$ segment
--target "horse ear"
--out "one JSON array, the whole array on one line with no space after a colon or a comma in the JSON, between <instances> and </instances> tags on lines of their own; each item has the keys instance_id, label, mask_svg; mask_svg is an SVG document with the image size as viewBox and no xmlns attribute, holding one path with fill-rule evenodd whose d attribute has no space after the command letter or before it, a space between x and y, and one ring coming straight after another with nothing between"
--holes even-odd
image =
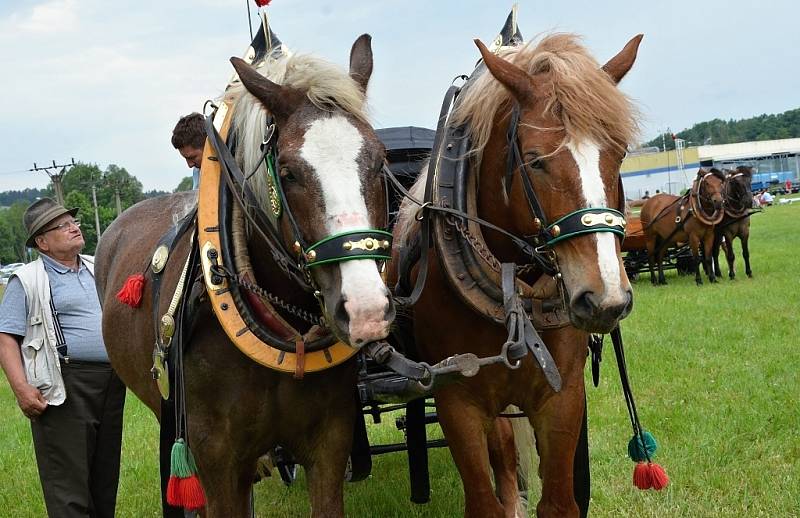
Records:
<instances>
[{"instance_id":1,"label":"horse ear","mask_svg":"<svg viewBox=\"0 0 800 518\"><path fill-rule=\"evenodd\" d=\"M294 112L300 101L301 95L297 90L274 83L256 71L253 67L243 60L233 56L230 60L245 88L255 97L277 118L285 120Z\"/></svg>"},{"instance_id":2,"label":"horse ear","mask_svg":"<svg viewBox=\"0 0 800 518\"><path fill-rule=\"evenodd\" d=\"M638 48L644 34L639 34L632 38L619 53L608 61L602 68L611 78L615 83L619 83L631 68L637 56Z\"/></svg>"},{"instance_id":3,"label":"horse ear","mask_svg":"<svg viewBox=\"0 0 800 518\"><path fill-rule=\"evenodd\" d=\"M356 81L365 93L373 70L373 55L371 47L371 36L368 34L362 34L354 43L351 49L350 58L350 68L349 73L351 78Z\"/></svg>"},{"instance_id":4,"label":"horse ear","mask_svg":"<svg viewBox=\"0 0 800 518\"><path fill-rule=\"evenodd\" d=\"M492 53L478 38L474 40L481 53L484 62L489 70L496 79L505 86L520 103L534 95L534 92L531 75L524 70Z\"/></svg>"}]
</instances>

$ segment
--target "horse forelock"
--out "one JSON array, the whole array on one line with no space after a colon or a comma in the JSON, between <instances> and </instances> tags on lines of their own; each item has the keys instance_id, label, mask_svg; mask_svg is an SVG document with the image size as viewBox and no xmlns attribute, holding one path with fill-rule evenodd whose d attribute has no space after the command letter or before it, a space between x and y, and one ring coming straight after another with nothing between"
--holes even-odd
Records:
<instances>
[{"instance_id":1,"label":"horse forelock","mask_svg":"<svg viewBox=\"0 0 800 518\"><path fill-rule=\"evenodd\" d=\"M399 248L407 247L417 234L418 234L421 224L415 217L420 206L405 196L400 206L395 227L397 232L394 238L396 246ZM422 200L424 196L424 192L427 179L428 169L427 162L422 168L420 173L409 191L412 197L417 200Z\"/></svg>"},{"instance_id":2,"label":"horse forelock","mask_svg":"<svg viewBox=\"0 0 800 518\"><path fill-rule=\"evenodd\" d=\"M340 111L368 124L369 120L365 94L345 70L316 56L305 54L295 54L287 50L276 58L268 58L257 67L257 71L272 82L304 91L310 102L326 114ZM261 147L269 111L239 83L224 94L224 98L234 105L232 130L237 142L236 159L245 174L258 170L249 180L259 203L266 208L268 201L268 184L266 166L261 162L263 158Z\"/></svg>"},{"instance_id":3,"label":"horse forelock","mask_svg":"<svg viewBox=\"0 0 800 518\"><path fill-rule=\"evenodd\" d=\"M565 134L564 143L592 141L601 147L609 147L624 151L627 144L634 141L639 131L638 121L639 113L631 100L619 90L611 79L580 42L580 38L573 34L555 33L516 47L502 47L498 53L500 57L509 61L534 76L546 110L560 121ZM511 105L513 99L508 90L486 70L467 88L451 118L454 126L467 123L472 141L472 151L479 159L491 133L501 107Z\"/></svg>"}]
</instances>

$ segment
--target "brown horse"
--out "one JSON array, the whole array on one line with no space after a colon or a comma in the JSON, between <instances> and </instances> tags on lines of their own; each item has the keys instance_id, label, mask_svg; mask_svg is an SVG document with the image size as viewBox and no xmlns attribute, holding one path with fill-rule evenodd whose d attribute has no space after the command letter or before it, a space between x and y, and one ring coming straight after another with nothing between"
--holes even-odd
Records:
<instances>
[{"instance_id":1,"label":"brown horse","mask_svg":"<svg viewBox=\"0 0 800 518\"><path fill-rule=\"evenodd\" d=\"M703 267L711 283L716 282L716 278L712 265L712 255L714 239L714 228L721 220L724 214L723 205L723 184L725 176L723 172L715 168L708 170L700 168L690 191L682 197L668 194L659 194L647 200L642 208L640 216L647 240L647 247L651 280L653 284L666 284L662 264L664 254L669 246L679 243L689 243L691 250L696 283L703 284L699 268L702 256ZM658 270L658 282L655 273L656 266Z\"/></svg>"},{"instance_id":2,"label":"brown horse","mask_svg":"<svg viewBox=\"0 0 800 518\"><path fill-rule=\"evenodd\" d=\"M528 354L515 371L499 364L485 367L474 377L440 388L435 395L439 418L464 485L466 517L517 516L517 495L514 457L501 446L509 426L495 418L510 404L520 407L535 430L543 494L537 508L539 516L566 517L580 514L573 495L573 460L585 405L583 373L589 332L607 333L632 309L632 292L622 264L619 240L609 232L588 230L595 222L593 211L615 223L619 234L624 226L620 212L605 207L620 207L624 199L619 180L619 169L627 144L632 141L637 127L634 108L616 86L634 63L641 36L635 37L602 68L571 35L558 34L518 47L503 47L496 56L477 41L487 69L475 75L461 93L447 126L467 125L472 143L467 174L476 197L471 214L517 236L556 238L560 225L544 223L584 214L584 231L540 248L534 255L545 254L557 269L550 278L514 240L496 231L486 231L479 253L506 262L529 265L521 275L527 283L547 279L568 309L570 323L542 332L542 338L552 354L562 383L560 391L553 390L540 366ZM463 274L451 278L444 267L450 256L437 241L430 251L426 283L412 313L417 347L424 360L431 363L459 353L471 352L482 358L498 354L508 335L501 319L491 317L467 303L458 285ZM420 217L429 217L444 230L436 235L452 241L459 230L435 211L421 212L418 206L406 200L395 229L396 250L413 249L420 236ZM511 148L507 140L513 106L518 105L517 141L524 163L514 164L512 178L505 174ZM529 180L541 208L541 217L532 217L525 185ZM435 161L411 191L419 199L428 174L438 176ZM496 490L491 483L490 460L496 471ZM433 200L438 206L449 206L448 200Z\"/></svg>"},{"instance_id":3,"label":"brown horse","mask_svg":"<svg viewBox=\"0 0 800 518\"><path fill-rule=\"evenodd\" d=\"M729 268L729 277L732 281L735 277L734 263L735 257L733 249L733 240L737 237L741 240L742 254L745 264L745 270L748 277L752 277L749 249L750 211L752 204L752 194L751 187L753 168L746 166L739 166L734 170L727 171L724 187L725 207L725 215L720 223L715 227L715 238L713 250L715 276L721 277L719 262L719 253L724 237L724 249Z\"/></svg>"},{"instance_id":4,"label":"brown horse","mask_svg":"<svg viewBox=\"0 0 800 518\"><path fill-rule=\"evenodd\" d=\"M206 516L219 517L250 516L250 490L256 474L257 459L278 445L289 450L306 471L313 517L343 516L343 483L357 409L354 396L357 368L352 359L326 370L306 373L304 380L263 367L240 352L226 335L206 299L195 315L184 358L185 396L188 423L187 438L196 458L200 479L207 494ZM380 174L385 151L365 116L365 92L372 69L371 37L364 35L352 45L349 74L312 56L296 55L267 61L257 72L240 60L233 62L248 93L243 91L234 107L233 124L241 170L248 172L265 157L259 148L266 134L268 109L277 131L275 172L285 197L283 209L290 208L302 240L312 244L332 235L386 226L386 198ZM97 250L97 280L104 308L103 331L111 362L127 386L159 416L160 395L150 373L155 336L150 281L145 287L142 307L135 309L120 303L114 296L128 275L147 262L161 236L173 226L173 217L184 214L196 204L196 193L181 193L142 202L123 213L105 233ZM294 315L321 311L330 330L354 348L387 335L394 316L394 307L374 259L352 260L321 265L307 270L316 293L302 289L279 269L271 252L255 232L247 236L247 248L256 283L296 311L280 315L300 331L311 327ZM186 235L173 252L162 281L161 314L165 311L190 245ZM289 251L298 237L284 215L274 228ZM267 213L266 169L260 166L254 184ZM216 164L207 146L203 166Z\"/></svg>"}]
</instances>

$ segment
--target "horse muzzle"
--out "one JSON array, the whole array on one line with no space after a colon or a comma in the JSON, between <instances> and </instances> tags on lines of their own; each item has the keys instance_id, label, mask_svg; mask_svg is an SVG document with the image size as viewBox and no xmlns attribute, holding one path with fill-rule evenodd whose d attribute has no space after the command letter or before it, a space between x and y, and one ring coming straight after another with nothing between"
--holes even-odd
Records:
<instances>
[{"instance_id":1,"label":"horse muzzle","mask_svg":"<svg viewBox=\"0 0 800 518\"><path fill-rule=\"evenodd\" d=\"M602 297L590 291L584 291L571 298L569 306L570 310L570 319L573 325L588 332L605 334L609 332L624 318L631 312L633 305L633 299L631 289L622 292L620 297Z\"/></svg>"}]
</instances>

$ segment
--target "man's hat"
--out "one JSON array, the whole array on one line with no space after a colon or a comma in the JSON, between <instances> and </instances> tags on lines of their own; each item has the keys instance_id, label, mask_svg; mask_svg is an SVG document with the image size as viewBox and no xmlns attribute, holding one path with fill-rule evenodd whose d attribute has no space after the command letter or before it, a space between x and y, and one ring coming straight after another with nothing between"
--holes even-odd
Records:
<instances>
[{"instance_id":1,"label":"man's hat","mask_svg":"<svg viewBox=\"0 0 800 518\"><path fill-rule=\"evenodd\" d=\"M74 217L79 210L78 208L68 209L50 198L41 198L29 206L24 213L23 218L23 222L28 233L28 237L25 245L30 248L35 248L35 237L51 222L55 219L65 214L69 213Z\"/></svg>"}]
</instances>

